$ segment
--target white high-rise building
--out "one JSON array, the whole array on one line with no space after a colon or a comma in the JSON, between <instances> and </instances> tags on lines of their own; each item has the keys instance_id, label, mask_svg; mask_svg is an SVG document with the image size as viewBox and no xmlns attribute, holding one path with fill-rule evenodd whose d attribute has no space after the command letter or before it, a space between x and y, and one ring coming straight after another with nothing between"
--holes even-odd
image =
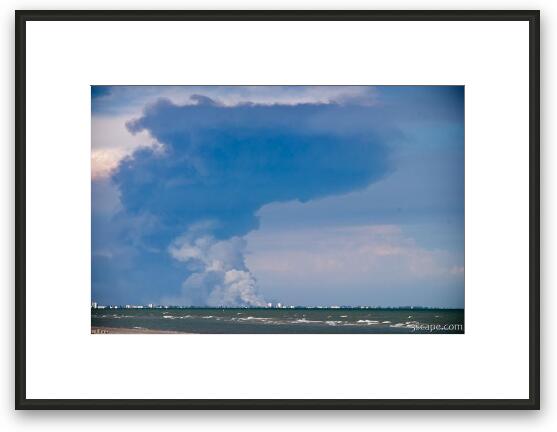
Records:
<instances>
[{"instance_id":1,"label":"white high-rise building","mask_svg":"<svg viewBox=\"0 0 557 432\"><path fill-rule=\"evenodd\" d=\"M96 309L98 305L97 302L91 302L91 308Z\"/></svg>"}]
</instances>

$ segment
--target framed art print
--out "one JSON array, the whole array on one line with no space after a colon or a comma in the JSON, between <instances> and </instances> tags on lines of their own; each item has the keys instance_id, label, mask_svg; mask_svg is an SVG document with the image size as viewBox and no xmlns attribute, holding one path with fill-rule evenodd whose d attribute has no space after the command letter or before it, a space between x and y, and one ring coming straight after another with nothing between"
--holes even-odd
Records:
<instances>
[{"instance_id":1,"label":"framed art print","mask_svg":"<svg viewBox=\"0 0 557 432\"><path fill-rule=\"evenodd\" d=\"M16 408L26 409L539 409L539 11L16 11Z\"/></svg>"}]
</instances>

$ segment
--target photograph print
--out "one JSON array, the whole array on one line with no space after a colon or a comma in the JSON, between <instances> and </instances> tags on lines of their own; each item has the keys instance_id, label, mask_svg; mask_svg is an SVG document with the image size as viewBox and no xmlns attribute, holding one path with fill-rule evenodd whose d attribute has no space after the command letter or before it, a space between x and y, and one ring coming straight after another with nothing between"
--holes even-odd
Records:
<instances>
[{"instance_id":1,"label":"photograph print","mask_svg":"<svg viewBox=\"0 0 557 432\"><path fill-rule=\"evenodd\" d=\"M463 334L465 287L464 246L464 86L130 86L92 85L91 90L91 334Z\"/></svg>"}]
</instances>

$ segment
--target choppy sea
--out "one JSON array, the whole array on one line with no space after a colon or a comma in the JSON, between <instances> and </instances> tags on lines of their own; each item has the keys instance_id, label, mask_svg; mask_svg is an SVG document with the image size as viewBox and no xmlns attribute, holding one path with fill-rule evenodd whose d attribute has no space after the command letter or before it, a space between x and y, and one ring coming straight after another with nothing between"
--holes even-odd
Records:
<instances>
[{"instance_id":1,"label":"choppy sea","mask_svg":"<svg viewBox=\"0 0 557 432\"><path fill-rule=\"evenodd\" d=\"M155 331L166 332L216 334L322 334L379 333L426 333L447 334L464 333L464 309L418 309L414 308L400 309L318 308L177 308L107 309L91 309L91 328L102 327L133 329L137 331L145 330L151 333Z\"/></svg>"}]
</instances>

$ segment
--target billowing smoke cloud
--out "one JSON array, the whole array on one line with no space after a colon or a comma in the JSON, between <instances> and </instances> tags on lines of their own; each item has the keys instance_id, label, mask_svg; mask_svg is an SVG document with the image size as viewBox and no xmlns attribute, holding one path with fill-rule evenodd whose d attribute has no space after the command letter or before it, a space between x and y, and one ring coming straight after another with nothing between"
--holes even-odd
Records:
<instances>
[{"instance_id":1,"label":"billowing smoke cloud","mask_svg":"<svg viewBox=\"0 0 557 432\"><path fill-rule=\"evenodd\" d=\"M258 293L255 279L245 264L243 236L258 227L257 211L264 205L272 202L296 200L304 201L360 189L381 178L389 171L388 154L384 136L378 135L371 126L346 132L346 128L334 129L335 121L346 122L348 114L358 119L367 118L371 124L370 112L332 104L270 105L243 104L236 106L224 106L205 96L194 96L195 105L177 106L167 100L161 100L145 109L142 117L129 122L127 126L131 133L146 131L165 147L163 152L147 148L138 150L120 163L111 180L119 189L123 211L132 216L147 215L157 221L156 230L147 231L140 242L151 250L163 250L189 271L179 293L162 299L167 303L189 305L263 305L264 301Z\"/></svg>"},{"instance_id":2,"label":"billowing smoke cloud","mask_svg":"<svg viewBox=\"0 0 557 432\"><path fill-rule=\"evenodd\" d=\"M165 304L191 304L195 305L204 304L211 306L230 306L241 305L264 306L266 302L258 295L255 279L246 266L244 258L245 240L237 236L226 240L216 240L209 232L210 224L202 224L191 227L188 232L175 240L169 248L169 252L173 258L186 264L192 273L183 283L181 294L177 297L170 297L162 299Z\"/></svg>"}]
</instances>

